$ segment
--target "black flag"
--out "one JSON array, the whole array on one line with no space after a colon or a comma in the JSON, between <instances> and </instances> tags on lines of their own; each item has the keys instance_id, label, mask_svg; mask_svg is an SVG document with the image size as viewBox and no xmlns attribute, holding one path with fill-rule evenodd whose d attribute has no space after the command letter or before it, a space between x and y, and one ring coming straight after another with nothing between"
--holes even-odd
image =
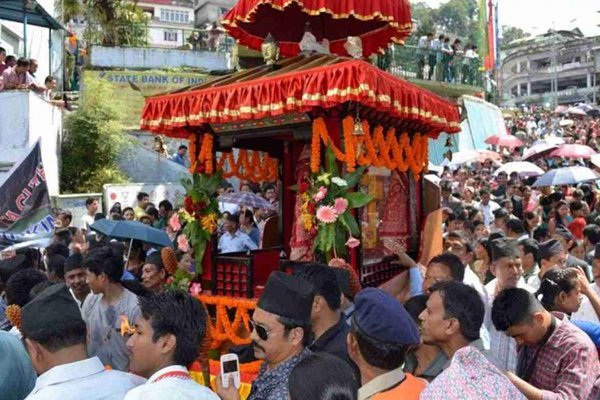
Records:
<instances>
[{"instance_id":1,"label":"black flag","mask_svg":"<svg viewBox=\"0 0 600 400\"><path fill-rule=\"evenodd\" d=\"M54 229L54 222L51 211L51 207L47 184L41 157L40 142L38 141L32 148L29 153L21 163L13 167L8 177L0 187L0 248L4 248L19 244L18 247L25 247L29 245L41 244L51 237Z\"/></svg>"}]
</instances>

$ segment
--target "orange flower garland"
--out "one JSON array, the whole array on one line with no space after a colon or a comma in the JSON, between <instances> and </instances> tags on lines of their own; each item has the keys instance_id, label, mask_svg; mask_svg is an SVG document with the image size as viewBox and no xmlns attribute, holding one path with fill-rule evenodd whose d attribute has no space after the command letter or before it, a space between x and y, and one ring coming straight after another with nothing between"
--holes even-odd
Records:
<instances>
[{"instance_id":1,"label":"orange flower garland","mask_svg":"<svg viewBox=\"0 0 600 400\"><path fill-rule=\"evenodd\" d=\"M265 155L261 158L260 152L248 150L240 149L238 155L237 161L235 160L232 152L222 153L217 163L217 169L222 170L224 178L236 177L243 180L247 180L253 182L257 182L273 181L278 179L278 160Z\"/></svg>"},{"instance_id":2,"label":"orange flower garland","mask_svg":"<svg viewBox=\"0 0 600 400\"><path fill-rule=\"evenodd\" d=\"M168 247L166 247L161 250L161 258L163 262L165 269L169 275L173 275L176 271L178 266L177 258L173 249Z\"/></svg>"},{"instance_id":3,"label":"orange flower garland","mask_svg":"<svg viewBox=\"0 0 600 400\"><path fill-rule=\"evenodd\" d=\"M311 161L311 171L315 173L319 172L321 157L321 142L326 146L331 146L338 161L346 163L349 172L354 171L356 164L363 166L385 167L390 170L397 170L401 172L411 171L416 179L420 179L421 172L428 166L428 136L419 134L414 134L411 141L408 133L404 132L397 138L395 129L390 127L385 135L383 126L376 126L372 134L368 121L362 120L363 136L353 136L354 122L349 115L343 121L343 126L345 153L341 152L333 143L328 134L323 118L318 118L313 121L313 129Z\"/></svg>"},{"instance_id":4,"label":"orange flower garland","mask_svg":"<svg viewBox=\"0 0 600 400\"><path fill-rule=\"evenodd\" d=\"M195 134L190 134L188 138L188 144L191 164L189 169L192 174L196 173L197 169L197 160L196 156L197 150L197 140L198 136Z\"/></svg>"},{"instance_id":5,"label":"orange flower garland","mask_svg":"<svg viewBox=\"0 0 600 400\"><path fill-rule=\"evenodd\" d=\"M209 133L204 133L201 140L199 140L200 136L196 134L192 134L188 135L190 158L191 163L190 168L190 173L194 174L197 173L205 173L211 175L214 169L213 154L213 136ZM201 145L200 151L196 157L198 141Z\"/></svg>"},{"instance_id":6,"label":"orange flower garland","mask_svg":"<svg viewBox=\"0 0 600 400\"><path fill-rule=\"evenodd\" d=\"M18 305L12 304L7 307L5 311L6 318L7 318L11 325L19 329L20 331L21 327L21 309Z\"/></svg>"},{"instance_id":7,"label":"orange flower garland","mask_svg":"<svg viewBox=\"0 0 600 400\"><path fill-rule=\"evenodd\" d=\"M242 327L248 332L250 329L250 317L248 312L256 308L256 301L217 296L200 295L196 297L204 304L205 308L212 306L216 306L216 319L214 325L209 317L208 324L208 330L212 338L211 348L218 348L224 342L229 341L237 345L247 344L251 342L250 337L239 337L238 333ZM235 308L235 315L233 323L229 318L228 311Z\"/></svg>"}]
</instances>

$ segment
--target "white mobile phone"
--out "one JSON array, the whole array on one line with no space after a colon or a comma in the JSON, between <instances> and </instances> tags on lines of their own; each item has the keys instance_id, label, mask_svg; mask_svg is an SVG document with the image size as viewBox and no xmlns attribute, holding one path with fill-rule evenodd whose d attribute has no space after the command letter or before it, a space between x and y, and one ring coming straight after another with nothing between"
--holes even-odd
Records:
<instances>
[{"instance_id":1,"label":"white mobile phone","mask_svg":"<svg viewBox=\"0 0 600 400\"><path fill-rule=\"evenodd\" d=\"M231 353L220 356L220 360L221 376L222 382L224 387L228 387L230 382L233 382L236 389L239 389L241 385L241 381L239 369L239 360L238 355Z\"/></svg>"}]
</instances>

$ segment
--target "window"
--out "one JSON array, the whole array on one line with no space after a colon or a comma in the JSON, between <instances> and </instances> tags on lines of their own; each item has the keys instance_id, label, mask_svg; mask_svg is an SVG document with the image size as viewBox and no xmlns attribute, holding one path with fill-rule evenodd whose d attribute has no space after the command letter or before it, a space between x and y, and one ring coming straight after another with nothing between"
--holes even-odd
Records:
<instances>
[{"instance_id":1,"label":"window","mask_svg":"<svg viewBox=\"0 0 600 400\"><path fill-rule=\"evenodd\" d=\"M166 30L164 32L164 41L171 42L178 42L178 31L174 31Z\"/></svg>"},{"instance_id":2,"label":"window","mask_svg":"<svg viewBox=\"0 0 600 400\"><path fill-rule=\"evenodd\" d=\"M160 21L165 22L185 23L189 23L190 19L189 16L189 12L185 11L173 10L165 9L161 9L160 14Z\"/></svg>"}]
</instances>

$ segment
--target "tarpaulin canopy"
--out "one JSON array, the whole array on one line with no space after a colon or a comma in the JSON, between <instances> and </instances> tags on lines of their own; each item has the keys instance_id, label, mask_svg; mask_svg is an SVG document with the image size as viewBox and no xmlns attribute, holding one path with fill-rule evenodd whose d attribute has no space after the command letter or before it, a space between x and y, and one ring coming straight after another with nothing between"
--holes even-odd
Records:
<instances>
[{"instance_id":1,"label":"tarpaulin canopy","mask_svg":"<svg viewBox=\"0 0 600 400\"><path fill-rule=\"evenodd\" d=\"M35 0L0 0L0 20L6 20L24 23L26 14L27 20L27 24L57 30L65 28L57 21Z\"/></svg>"},{"instance_id":2,"label":"tarpaulin canopy","mask_svg":"<svg viewBox=\"0 0 600 400\"><path fill-rule=\"evenodd\" d=\"M187 128L207 124L230 123L277 116L289 113L305 113L321 109L330 109L348 102L358 103L362 111L369 110L383 123L435 137L441 132L455 133L460 131L458 110L456 105L404 80L387 73L364 61L338 57L314 56L301 56L281 61L276 68L262 66L203 84L198 88L185 89L174 93L147 98L142 114L141 129L164 133L173 137L186 137L190 134Z\"/></svg>"},{"instance_id":3,"label":"tarpaulin canopy","mask_svg":"<svg viewBox=\"0 0 600 400\"><path fill-rule=\"evenodd\" d=\"M270 33L278 43L283 56L294 56L300 53L299 43L305 31L305 23L310 23L312 32L318 40L329 39L331 53L347 56L344 44L349 36L361 37L364 57L385 49L394 42L401 42L411 34L412 25L409 0L241 0L224 16L222 24L239 43L259 51L266 36Z\"/></svg>"}]
</instances>

